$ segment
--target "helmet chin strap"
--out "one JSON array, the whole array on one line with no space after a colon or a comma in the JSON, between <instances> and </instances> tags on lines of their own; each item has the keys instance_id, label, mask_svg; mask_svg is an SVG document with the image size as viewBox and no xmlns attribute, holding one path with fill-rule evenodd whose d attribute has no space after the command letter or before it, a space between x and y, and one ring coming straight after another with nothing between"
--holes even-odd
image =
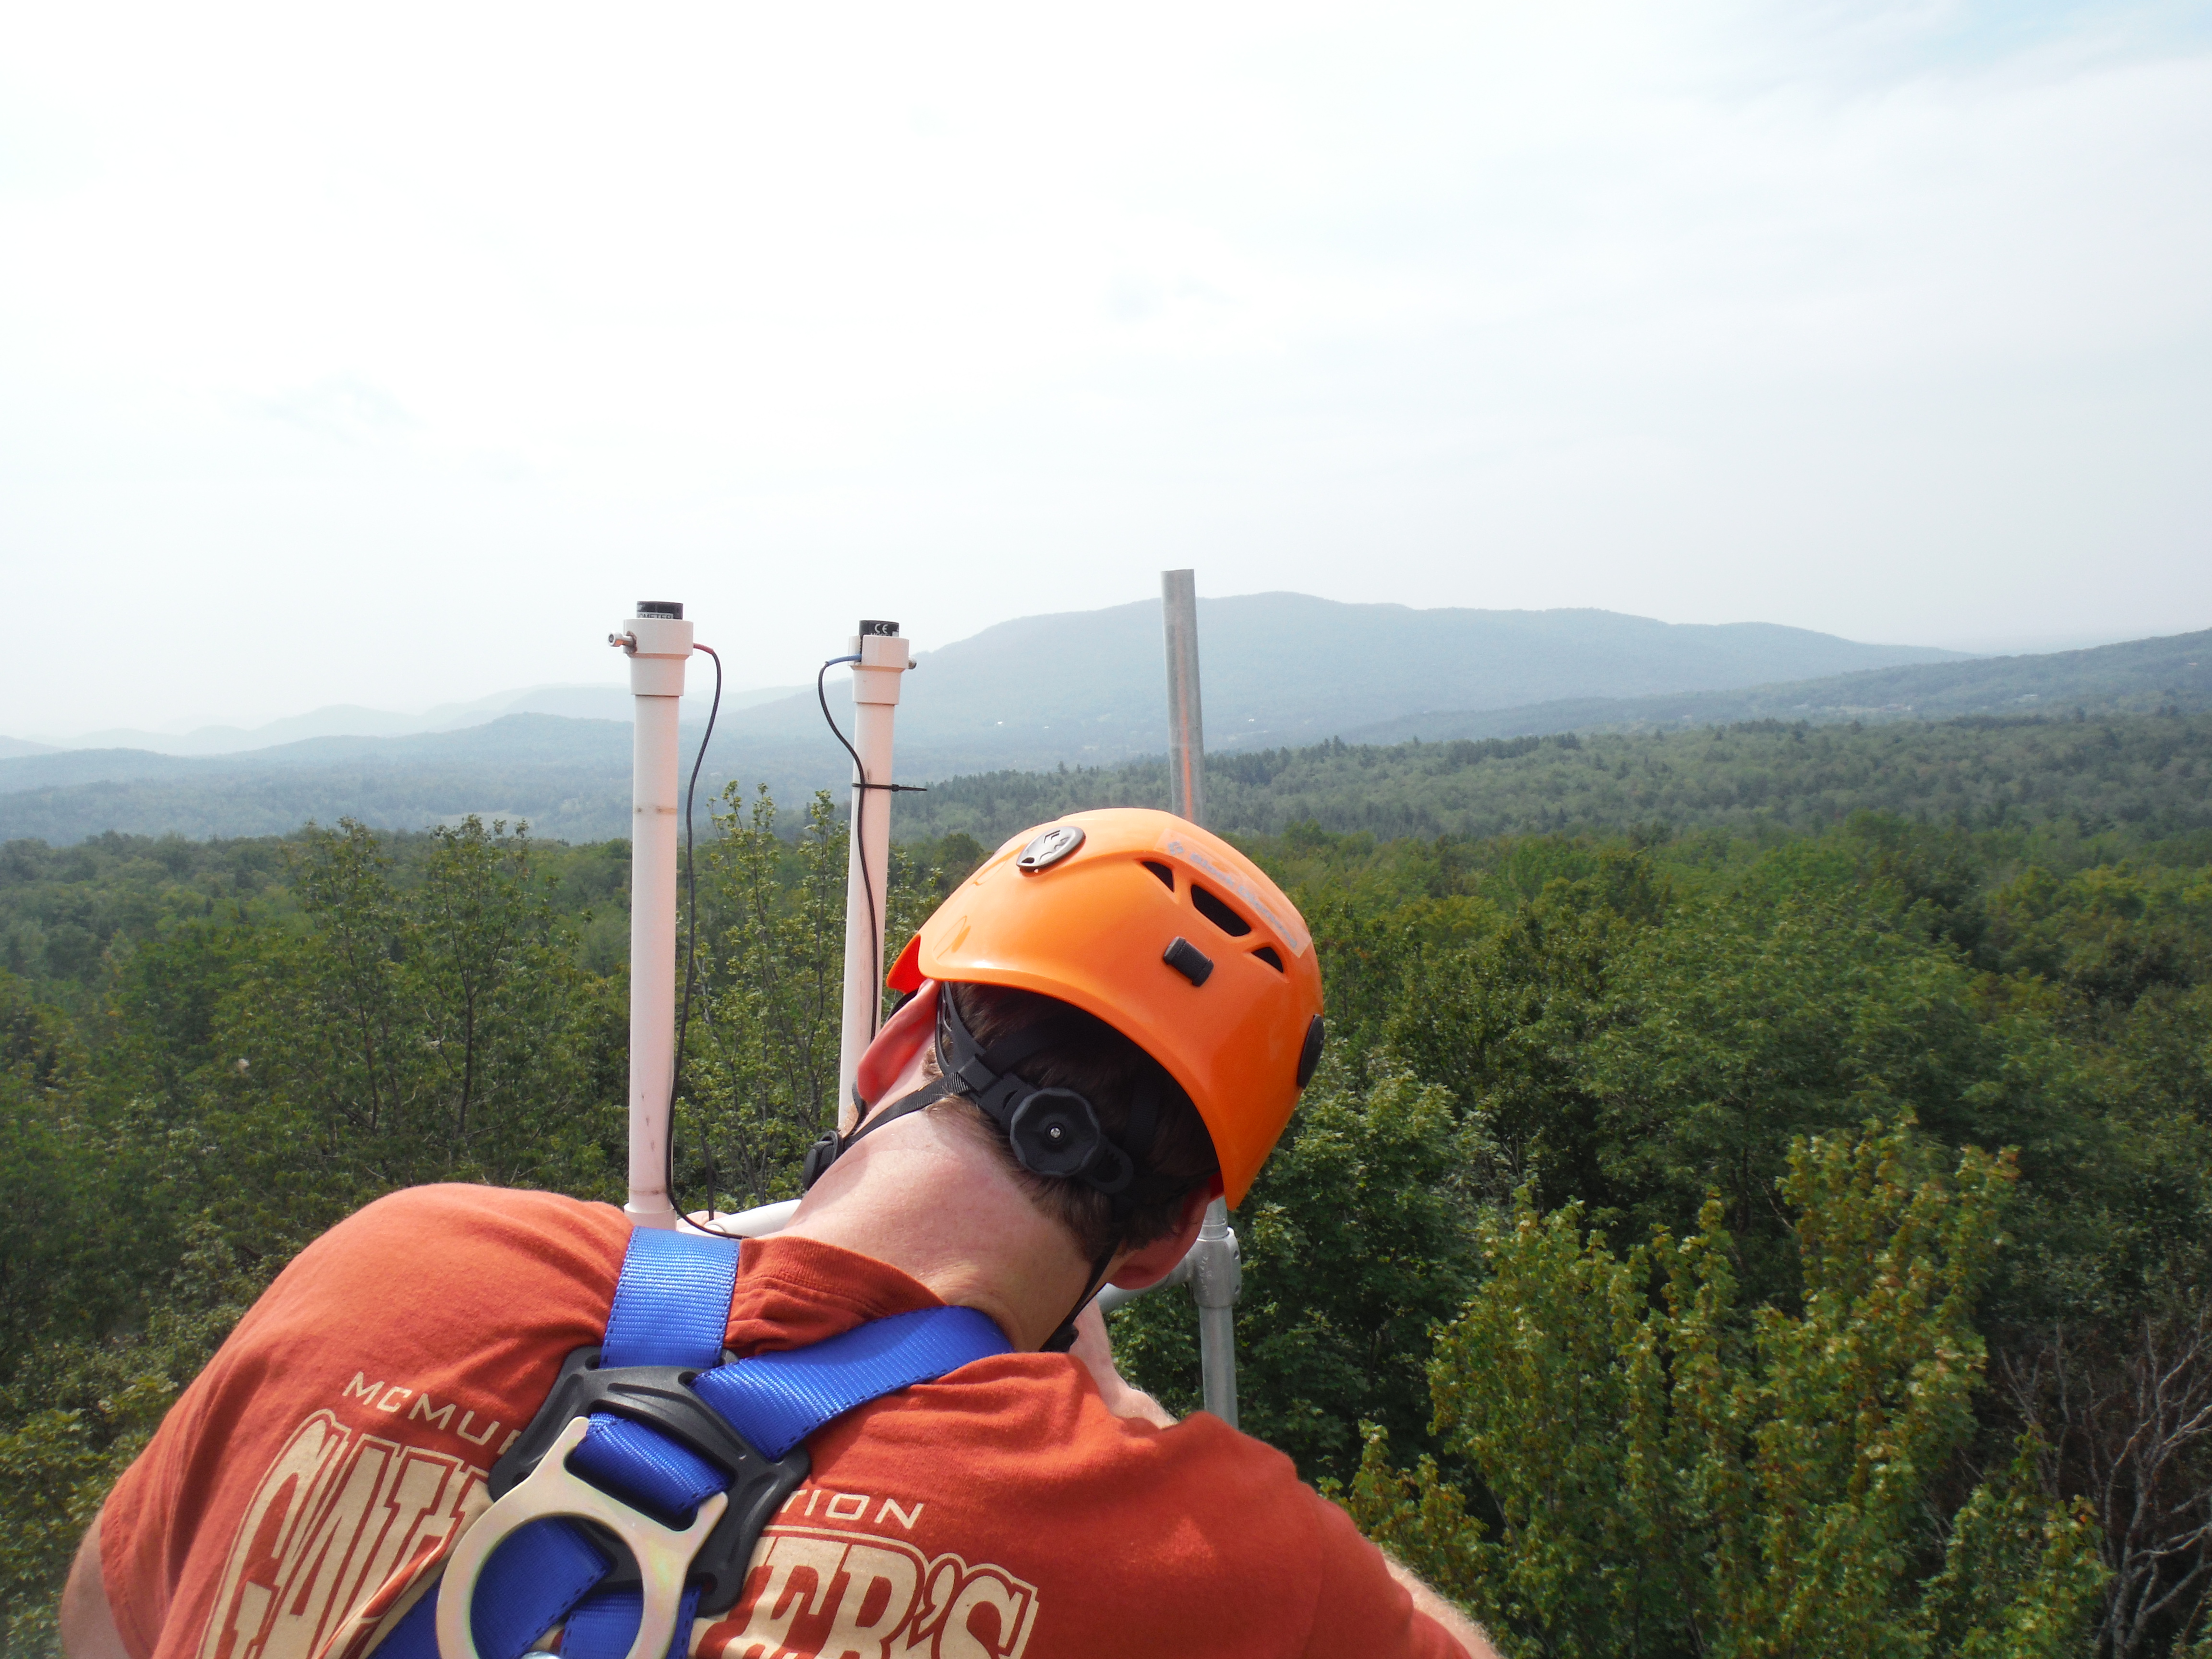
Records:
<instances>
[{"instance_id":1,"label":"helmet chin strap","mask_svg":"<svg viewBox=\"0 0 2212 1659\"><path fill-rule=\"evenodd\" d=\"M1040 1346L1040 1352L1067 1352L1076 1340L1076 1323L1082 1312L1099 1291L1103 1276L1121 1242L1121 1235L1118 1235L1092 1262L1084 1291L1069 1313L1050 1336Z\"/></svg>"},{"instance_id":2,"label":"helmet chin strap","mask_svg":"<svg viewBox=\"0 0 2212 1659\"><path fill-rule=\"evenodd\" d=\"M1069 1313L1041 1348L1042 1352L1066 1352L1076 1340L1076 1321L1101 1289L1103 1276L1126 1236L1126 1228L1119 1228L1092 1264L1084 1291ZM1139 1087L1123 1135L1133 1152L1131 1158L1133 1176L1141 1172L1141 1159L1149 1151L1157 1125L1158 1095L1156 1082L1148 1077ZM1109 1195L1117 1221L1124 1219L1130 1207L1127 1187Z\"/></svg>"},{"instance_id":3,"label":"helmet chin strap","mask_svg":"<svg viewBox=\"0 0 2212 1659\"><path fill-rule=\"evenodd\" d=\"M803 1184L809 1186L841 1155L874 1131L946 1098L968 1098L1007 1133L1017 1163L1031 1174L1075 1182L1107 1195L1117 1221L1124 1220L1131 1207L1128 1194L1139 1175L1156 1130L1158 1108L1158 1081L1148 1077L1138 1085L1121 1145L1099 1130L1088 1101L1071 1091L1039 1089L1012 1069L1050 1047L1060 1034L1057 1021L1043 1020L984 1049L964 1025L950 996L940 994L933 1044L940 1076L871 1115L854 1091L862 1120L847 1137L828 1132L809 1152ZM1061 1096L1080 1103L1098 1143L1079 1165L1063 1172L1036 1169L1020 1129L1028 1108L1046 1095ZM1039 1351L1066 1352L1075 1340L1075 1322L1097 1291L1126 1232L1120 1227L1091 1263L1083 1292Z\"/></svg>"}]
</instances>

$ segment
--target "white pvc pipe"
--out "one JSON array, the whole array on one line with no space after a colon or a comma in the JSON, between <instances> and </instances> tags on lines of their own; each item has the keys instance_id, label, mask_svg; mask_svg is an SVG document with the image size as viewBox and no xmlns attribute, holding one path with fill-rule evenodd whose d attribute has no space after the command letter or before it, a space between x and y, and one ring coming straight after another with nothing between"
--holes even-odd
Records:
<instances>
[{"instance_id":1,"label":"white pvc pipe","mask_svg":"<svg viewBox=\"0 0 2212 1659\"><path fill-rule=\"evenodd\" d=\"M763 1237L782 1229L796 1212L802 1200L795 1199L775 1202L734 1213L699 1212L686 1216L679 1224L683 1231L722 1237Z\"/></svg>"},{"instance_id":2,"label":"white pvc pipe","mask_svg":"<svg viewBox=\"0 0 2212 1659\"><path fill-rule=\"evenodd\" d=\"M890 964L884 955L891 794L888 789L859 785L889 785L892 781L893 724L904 672L909 665L909 644L893 622L863 621L848 650L860 659L853 665L854 745L860 760L851 795L842 1008L836 1115L841 1133L850 1133L858 1120L852 1096L859 1063L879 1024L884 975Z\"/></svg>"},{"instance_id":3,"label":"white pvc pipe","mask_svg":"<svg viewBox=\"0 0 2212 1659\"><path fill-rule=\"evenodd\" d=\"M613 639L629 653L635 711L631 899L629 1128L629 1200L624 1209L635 1224L667 1228L677 1224L668 1188L670 1097L673 1080L676 969L679 713L686 663L693 648L694 624L680 618L681 605L641 602L640 611ZM674 611L674 616L644 614L649 610Z\"/></svg>"}]
</instances>

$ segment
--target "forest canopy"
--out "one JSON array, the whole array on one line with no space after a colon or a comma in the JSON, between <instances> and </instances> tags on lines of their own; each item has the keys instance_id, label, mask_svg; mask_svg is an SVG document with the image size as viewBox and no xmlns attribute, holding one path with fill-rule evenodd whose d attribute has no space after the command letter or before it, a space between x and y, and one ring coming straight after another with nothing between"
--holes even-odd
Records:
<instances>
[{"instance_id":1,"label":"forest canopy","mask_svg":"<svg viewBox=\"0 0 2212 1659\"><path fill-rule=\"evenodd\" d=\"M1216 811L1305 909L1325 966L1332 1043L1282 1148L1241 1212L1243 1420L1481 1617L1513 1655L2166 1655L2203 1644L2212 1499L2212 839L2197 718L1869 729L1757 726L1638 738L1317 750L1212 762ZM380 836L352 823L232 843L118 837L0 848L0 1147L16 1195L0 1237L0 1577L9 1654L48 1651L52 1585L104 1490L261 1284L321 1227L381 1191L425 1179L492 1181L617 1197L623 1132L627 848L541 844L516 826L471 821L426 836ZM688 1046L677 1136L682 1201L731 1208L788 1194L834 1079L843 833L826 799L786 808L732 789L699 845L701 1014ZM891 928L900 937L1002 836L1139 776L1075 773L963 781L902 800ZM1196 1407L1195 1324L1179 1291L1115 1315L1115 1345L1132 1375L1179 1411Z\"/></svg>"},{"instance_id":2,"label":"forest canopy","mask_svg":"<svg viewBox=\"0 0 2212 1659\"><path fill-rule=\"evenodd\" d=\"M2212 830L2212 714L1978 718L1941 722L1821 726L1772 720L1675 731L1471 738L1376 745L1334 741L1310 747L1208 754L1205 787L1208 823L1231 833L1274 836L1300 823L1385 837L1622 832L1639 826L1717 827L1748 834L1818 828L1869 810L1976 830L2017 829L2092 835L2114 825L2154 838ZM1167 805L1164 762L1120 767L987 774L948 780L902 804L901 822L916 836L964 831L988 842L1056 814L1105 804Z\"/></svg>"}]
</instances>

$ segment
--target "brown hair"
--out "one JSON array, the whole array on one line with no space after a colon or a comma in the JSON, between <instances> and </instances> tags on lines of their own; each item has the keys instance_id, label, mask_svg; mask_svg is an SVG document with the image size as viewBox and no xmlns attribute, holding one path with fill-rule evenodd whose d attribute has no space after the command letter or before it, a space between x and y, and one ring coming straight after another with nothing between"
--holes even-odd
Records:
<instances>
[{"instance_id":1,"label":"brown hair","mask_svg":"<svg viewBox=\"0 0 2212 1659\"><path fill-rule=\"evenodd\" d=\"M1003 1127L964 1099L962 1117L984 1138L1039 1207L1069 1228L1085 1259L1096 1260L1120 1246L1141 1247L1170 1233L1188 1194L1217 1177L1219 1165L1210 1135L1186 1091L1146 1050L1104 1021L1049 996L1012 988L960 981L944 987L963 1024L983 1048L1045 1021L1053 1023L1056 1040L1018 1065L1018 1075L1037 1087L1070 1089L1088 1098L1106 1135L1138 1156L1139 1172L1117 1214L1114 1199L1078 1182L1039 1176L1018 1165ZM1158 1110L1150 1146L1130 1148L1124 1139L1139 1090L1157 1090Z\"/></svg>"}]
</instances>

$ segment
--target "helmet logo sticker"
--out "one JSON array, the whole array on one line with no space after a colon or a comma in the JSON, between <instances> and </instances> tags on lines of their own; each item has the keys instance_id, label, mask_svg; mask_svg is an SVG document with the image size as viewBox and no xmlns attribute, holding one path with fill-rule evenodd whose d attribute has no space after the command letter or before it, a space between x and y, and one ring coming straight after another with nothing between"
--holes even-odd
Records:
<instances>
[{"instance_id":1,"label":"helmet logo sticker","mask_svg":"<svg viewBox=\"0 0 2212 1659\"><path fill-rule=\"evenodd\" d=\"M1066 858L1082 845L1085 837L1084 830L1078 825L1062 823L1048 828L1032 838L1024 848L1016 861L1018 868L1026 874L1035 874Z\"/></svg>"},{"instance_id":2,"label":"helmet logo sticker","mask_svg":"<svg viewBox=\"0 0 2212 1659\"><path fill-rule=\"evenodd\" d=\"M1289 917L1279 913L1248 880L1207 855L1202 848L1185 842L1181 836L1171 833L1162 837L1159 849L1184 859L1216 878L1220 884L1250 904L1271 926L1295 957L1303 957L1310 942L1310 937L1298 920L1294 908Z\"/></svg>"}]
</instances>

